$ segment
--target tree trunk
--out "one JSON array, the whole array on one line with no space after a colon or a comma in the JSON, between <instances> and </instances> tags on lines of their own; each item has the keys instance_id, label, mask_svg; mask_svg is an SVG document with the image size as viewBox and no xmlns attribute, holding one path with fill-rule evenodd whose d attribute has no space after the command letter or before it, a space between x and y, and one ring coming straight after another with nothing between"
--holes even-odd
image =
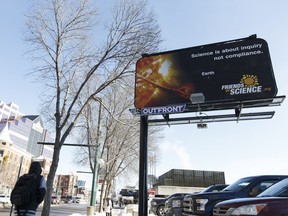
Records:
<instances>
[{"instance_id":1,"label":"tree trunk","mask_svg":"<svg viewBox=\"0 0 288 216\"><path fill-rule=\"evenodd\" d=\"M47 190L42 211L41 216L49 216L50 212L51 194L52 196L53 188L53 184L56 173L58 166L59 159L61 147L55 143L53 158L49 173L48 175L46 184Z\"/></svg>"}]
</instances>

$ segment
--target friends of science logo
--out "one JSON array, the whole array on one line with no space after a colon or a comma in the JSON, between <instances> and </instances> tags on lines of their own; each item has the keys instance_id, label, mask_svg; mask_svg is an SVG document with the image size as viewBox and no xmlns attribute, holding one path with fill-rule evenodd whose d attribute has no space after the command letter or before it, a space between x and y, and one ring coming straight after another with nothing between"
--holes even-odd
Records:
<instances>
[{"instance_id":1,"label":"friends of science logo","mask_svg":"<svg viewBox=\"0 0 288 216\"><path fill-rule=\"evenodd\" d=\"M234 84L222 85L221 89L227 93L228 93L231 95L241 95L246 94L261 93L262 91L262 87L263 86L259 85L258 77L254 75L244 74L239 82L239 83Z\"/></svg>"}]
</instances>

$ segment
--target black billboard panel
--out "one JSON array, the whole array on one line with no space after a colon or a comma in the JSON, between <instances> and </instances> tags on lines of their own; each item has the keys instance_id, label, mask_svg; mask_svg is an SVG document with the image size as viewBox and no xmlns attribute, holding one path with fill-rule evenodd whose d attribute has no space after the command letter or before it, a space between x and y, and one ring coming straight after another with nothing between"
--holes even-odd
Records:
<instances>
[{"instance_id":1,"label":"black billboard panel","mask_svg":"<svg viewBox=\"0 0 288 216\"><path fill-rule=\"evenodd\" d=\"M276 96L277 89L267 42L259 38L246 38L233 41L201 46L155 54L143 57L137 61L136 68L135 99L135 107L138 108L165 106L190 103L190 98L191 94L200 95L204 95L204 102L223 101L223 102L255 99L270 98Z\"/></svg>"}]
</instances>

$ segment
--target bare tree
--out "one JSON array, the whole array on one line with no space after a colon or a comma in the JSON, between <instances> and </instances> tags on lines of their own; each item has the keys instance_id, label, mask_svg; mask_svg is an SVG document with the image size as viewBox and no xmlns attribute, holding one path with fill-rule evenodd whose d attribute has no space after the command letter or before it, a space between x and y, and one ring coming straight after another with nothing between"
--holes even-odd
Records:
<instances>
[{"instance_id":1,"label":"bare tree","mask_svg":"<svg viewBox=\"0 0 288 216\"><path fill-rule=\"evenodd\" d=\"M100 129L101 133L96 133L99 129L99 121L93 120L93 117L90 106L89 112L85 112L83 116L83 137L88 140L86 142L97 146L95 151L83 149L83 154L79 154L79 150L77 153L75 162L78 163L87 164L87 160L89 159L90 169L94 172L94 166L95 156L104 159L106 162L103 167L98 167L98 172L100 169L104 182L102 185L100 197L100 204L99 211L107 196L111 194L114 187L115 179L125 172L126 181L128 176L138 172L139 165L138 161L139 153L139 118L135 118L128 110L132 106L133 100L132 88L130 82L123 82L124 80L120 83L117 82L110 85L104 92L105 96L101 100L101 105L106 109L100 113L102 113ZM152 142L149 143L149 149L154 145L153 149L157 154L157 149L155 145L158 136L159 127L149 130L149 136Z\"/></svg>"},{"instance_id":2,"label":"bare tree","mask_svg":"<svg viewBox=\"0 0 288 216\"><path fill-rule=\"evenodd\" d=\"M51 123L55 130L55 141L53 158L47 181L47 194L44 203L42 215L49 215L50 209L50 202L54 178L57 170L61 148L74 127L87 104L112 83L134 73L136 59L143 53L156 51L160 42L160 32L153 12L148 11L148 7L145 1L117 1L112 14L111 24L106 25L107 34L104 41L91 42L95 37L93 30L96 26L97 15L95 7L87 0L75 0L71 1L59 0L36 1L27 16L27 31L25 37L30 46L31 55L34 60L40 60L34 73L43 83L46 88L43 94L43 114L46 114L47 121ZM84 90L87 85L92 86L93 90L88 94Z\"/></svg>"}]
</instances>

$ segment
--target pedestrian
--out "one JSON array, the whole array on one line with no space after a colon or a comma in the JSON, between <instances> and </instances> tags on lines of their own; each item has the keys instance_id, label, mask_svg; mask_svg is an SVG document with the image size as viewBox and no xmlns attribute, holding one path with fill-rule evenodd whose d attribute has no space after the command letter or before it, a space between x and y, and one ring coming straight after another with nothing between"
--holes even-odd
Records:
<instances>
[{"instance_id":1,"label":"pedestrian","mask_svg":"<svg viewBox=\"0 0 288 216\"><path fill-rule=\"evenodd\" d=\"M30 166L28 174L24 174L24 175L20 177L11 193L11 200L12 204L15 204L15 208L14 215L17 216L36 216L36 211L39 205L44 199L46 192L46 185L45 178L41 175L42 171L41 164L38 162L32 162Z\"/></svg>"},{"instance_id":2,"label":"pedestrian","mask_svg":"<svg viewBox=\"0 0 288 216\"><path fill-rule=\"evenodd\" d=\"M106 216L111 216L112 207L112 203L110 198L106 198L106 209L105 207Z\"/></svg>"}]
</instances>

